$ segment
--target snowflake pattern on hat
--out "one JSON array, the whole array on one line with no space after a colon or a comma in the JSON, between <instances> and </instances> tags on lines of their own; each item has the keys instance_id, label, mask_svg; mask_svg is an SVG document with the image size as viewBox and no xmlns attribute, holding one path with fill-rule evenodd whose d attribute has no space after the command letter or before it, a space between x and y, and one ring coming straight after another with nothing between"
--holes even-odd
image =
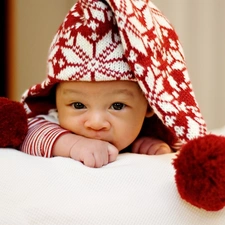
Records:
<instances>
[{"instance_id":1,"label":"snowflake pattern on hat","mask_svg":"<svg viewBox=\"0 0 225 225\"><path fill-rule=\"evenodd\" d=\"M51 77L60 81L64 80L95 81L118 80L134 80L134 76L130 68L124 55L123 47L119 35L117 26L111 10L106 5L99 1L86 1L82 0L71 9L64 22L59 29L51 45L48 60L48 75Z\"/></svg>"},{"instance_id":2,"label":"snowflake pattern on hat","mask_svg":"<svg viewBox=\"0 0 225 225\"><path fill-rule=\"evenodd\" d=\"M206 126L196 102L186 67L182 48L174 29L165 17L150 0L109 0L105 1L95 0L79 0L68 13L53 40L49 50L48 65L48 76L42 83L34 86L24 93L22 100L30 111L30 115L36 115L45 111L51 108L46 102L46 107L43 107L43 98L49 95L51 88L57 83L63 81L97 81L128 80L137 82L145 95L150 105L161 120L180 140L185 141L192 139L196 137L205 135L206 131Z\"/></svg>"}]
</instances>

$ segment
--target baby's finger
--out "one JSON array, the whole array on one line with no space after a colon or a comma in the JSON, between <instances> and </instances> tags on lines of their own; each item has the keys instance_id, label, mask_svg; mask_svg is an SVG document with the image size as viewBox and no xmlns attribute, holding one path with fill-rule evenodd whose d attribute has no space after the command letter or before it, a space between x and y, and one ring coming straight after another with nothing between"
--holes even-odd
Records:
<instances>
[{"instance_id":1,"label":"baby's finger","mask_svg":"<svg viewBox=\"0 0 225 225\"><path fill-rule=\"evenodd\" d=\"M110 144L108 146L108 161L109 163L115 161L118 155L119 151L118 150L114 145Z\"/></svg>"},{"instance_id":2,"label":"baby's finger","mask_svg":"<svg viewBox=\"0 0 225 225\"><path fill-rule=\"evenodd\" d=\"M155 152L155 155L159 155L163 154L170 153L172 152L171 148L167 145L165 144L161 144L161 146L160 144Z\"/></svg>"},{"instance_id":3,"label":"baby's finger","mask_svg":"<svg viewBox=\"0 0 225 225\"><path fill-rule=\"evenodd\" d=\"M132 153L147 154L148 152L148 150L152 144L151 142L147 141L146 142L146 138L141 138L137 140L132 144Z\"/></svg>"},{"instance_id":4,"label":"baby's finger","mask_svg":"<svg viewBox=\"0 0 225 225\"><path fill-rule=\"evenodd\" d=\"M104 165L108 164L108 152L104 150L105 151L98 151L94 152L95 162L95 166L93 167L98 168L99 168L103 166Z\"/></svg>"},{"instance_id":5,"label":"baby's finger","mask_svg":"<svg viewBox=\"0 0 225 225\"><path fill-rule=\"evenodd\" d=\"M93 153L88 153L84 155L82 160L81 158L80 161L83 162L83 164L89 167L90 167L94 168L96 163L95 161L95 157L94 157Z\"/></svg>"}]
</instances>

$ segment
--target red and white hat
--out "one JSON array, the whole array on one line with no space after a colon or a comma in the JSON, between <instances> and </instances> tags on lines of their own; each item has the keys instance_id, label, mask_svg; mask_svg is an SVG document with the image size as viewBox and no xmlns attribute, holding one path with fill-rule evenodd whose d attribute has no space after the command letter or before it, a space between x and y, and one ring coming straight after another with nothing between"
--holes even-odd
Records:
<instances>
[{"instance_id":1,"label":"red and white hat","mask_svg":"<svg viewBox=\"0 0 225 225\"><path fill-rule=\"evenodd\" d=\"M101 81L124 80L137 81L152 109L165 127L180 140L185 142L192 139L206 134L206 126L196 102L186 67L182 48L174 29L165 17L153 3L149 0L78 0L66 16L53 40L49 50L48 60L47 77L41 84L34 85L23 94L22 101L24 103L30 117L39 114L47 114L48 110L55 107L54 94L52 90L56 83L63 81Z\"/></svg>"}]
</instances>

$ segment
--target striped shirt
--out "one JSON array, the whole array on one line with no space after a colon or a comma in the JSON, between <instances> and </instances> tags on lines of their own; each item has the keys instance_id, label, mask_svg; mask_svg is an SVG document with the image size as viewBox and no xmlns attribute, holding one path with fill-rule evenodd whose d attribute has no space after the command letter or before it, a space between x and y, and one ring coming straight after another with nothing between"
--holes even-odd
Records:
<instances>
[{"instance_id":1,"label":"striped shirt","mask_svg":"<svg viewBox=\"0 0 225 225\"><path fill-rule=\"evenodd\" d=\"M61 135L66 133L70 133L69 131L64 129L57 124L58 123L51 121L53 120L49 120L45 117L38 116L38 117L31 118L28 122L28 132L26 137L20 148L21 151L32 155L46 157L48 158L52 156L52 152L53 146L55 142Z\"/></svg>"}]
</instances>

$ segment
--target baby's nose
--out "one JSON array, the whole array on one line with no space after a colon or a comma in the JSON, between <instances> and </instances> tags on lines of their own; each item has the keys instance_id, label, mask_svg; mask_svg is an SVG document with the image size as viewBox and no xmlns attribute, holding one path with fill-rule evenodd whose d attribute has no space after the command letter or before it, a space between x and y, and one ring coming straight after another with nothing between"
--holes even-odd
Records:
<instances>
[{"instance_id":1,"label":"baby's nose","mask_svg":"<svg viewBox=\"0 0 225 225\"><path fill-rule=\"evenodd\" d=\"M107 120L105 115L103 113L95 112L96 113L91 113L88 118L85 122L85 127L89 129L97 130L97 131L101 130L105 130L109 129L110 125L109 121Z\"/></svg>"}]
</instances>

